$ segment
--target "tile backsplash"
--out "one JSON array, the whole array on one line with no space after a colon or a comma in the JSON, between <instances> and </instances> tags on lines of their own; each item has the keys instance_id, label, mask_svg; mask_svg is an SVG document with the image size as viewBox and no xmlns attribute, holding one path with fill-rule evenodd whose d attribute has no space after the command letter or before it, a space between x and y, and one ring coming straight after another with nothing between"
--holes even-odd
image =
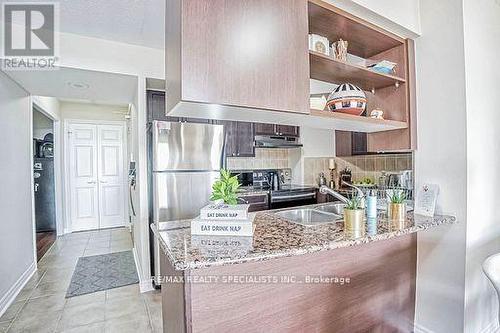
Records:
<instances>
[{"instance_id":1,"label":"tile backsplash","mask_svg":"<svg viewBox=\"0 0 500 333\"><path fill-rule=\"evenodd\" d=\"M280 169L289 168L289 149L269 148L255 148L255 157L227 157L227 168L230 170L247 170L270 169Z\"/></svg>"},{"instance_id":2,"label":"tile backsplash","mask_svg":"<svg viewBox=\"0 0 500 333\"><path fill-rule=\"evenodd\" d=\"M392 154L370 155L366 155L343 157L335 157L337 172L347 167L352 171L353 181L358 181L367 177L371 178L376 182L383 171L393 172L394 171L411 170L413 167L413 162L412 153L406 154ZM306 157L304 160L304 184L317 184L320 172L323 172L328 180L330 180L329 157Z\"/></svg>"}]
</instances>

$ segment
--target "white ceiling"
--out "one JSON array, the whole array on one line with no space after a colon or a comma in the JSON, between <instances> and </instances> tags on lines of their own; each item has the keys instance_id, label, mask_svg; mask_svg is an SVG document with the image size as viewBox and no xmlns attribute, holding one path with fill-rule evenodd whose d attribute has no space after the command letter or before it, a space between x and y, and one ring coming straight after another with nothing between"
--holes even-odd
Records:
<instances>
[{"instance_id":1,"label":"white ceiling","mask_svg":"<svg viewBox=\"0 0 500 333\"><path fill-rule=\"evenodd\" d=\"M164 49L165 0L58 0L60 11L60 31L70 33L148 47ZM44 0L17 0L17 2L47 2Z\"/></svg>"},{"instance_id":2,"label":"white ceiling","mask_svg":"<svg viewBox=\"0 0 500 333\"><path fill-rule=\"evenodd\" d=\"M33 95L47 96L54 97L61 99L78 100L85 100L93 103L104 104L112 104L123 105L131 103L137 92L137 86L138 78L135 76L111 73L69 68L61 68L57 70L43 71L10 71L4 72L8 75L25 89ZM74 86L79 85L83 86L82 89Z\"/></svg>"}]
</instances>

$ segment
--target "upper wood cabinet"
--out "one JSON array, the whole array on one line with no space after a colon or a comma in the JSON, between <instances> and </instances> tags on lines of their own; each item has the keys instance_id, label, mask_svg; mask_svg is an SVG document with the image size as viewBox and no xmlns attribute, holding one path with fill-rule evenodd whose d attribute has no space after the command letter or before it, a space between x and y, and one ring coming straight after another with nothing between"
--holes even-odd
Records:
<instances>
[{"instance_id":1,"label":"upper wood cabinet","mask_svg":"<svg viewBox=\"0 0 500 333\"><path fill-rule=\"evenodd\" d=\"M166 115L165 108L165 92L159 91L153 91L151 90L147 92L147 105L148 103L147 116L148 122L155 120L177 122L181 119L177 117L170 117Z\"/></svg>"},{"instance_id":2,"label":"upper wood cabinet","mask_svg":"<svg viewBox=\"0 0 500 333\"><path fill-rule=\"evenodd\" d=\"M231 157L255 157L254 136L254 124L246 122L239 122L227 121L224 122L225 130L225 150L226 156Z\"/></svg>"},{"instance_id":3,"label":"upper wood cabinet","mask_svg":"<svg viewBox=\"0 0 500 333\"><path fill-rule=\"evenodd\" d=\"M285 1L267 0L166 0L166 74L168 98L167 105L167 113L181 102L193 102L302 113L309 113L309 75L308 32L308 9L307 0L289 0Z\"/></svg>"},{"instance_id":4,"label":"upper wood cabinet","mask_svg":"<svg viewBox=\"0 0 500 333\"><path fill-rule=\"evenodd\" d=\"M257 123L255 125L255 134L258 135L275 135L277 134L276 130L276 126L275 124Z\"/></svg>"},{"instance_id":5,"label":"upper wood cabinet","mask_svg":"<svg viewBox=\"0 0 500 333\"><path fill-rule=\"evenodd\" d=\"M353 132L351 133L352 143L352 154L355 155L362 155L367 153L368 152L367 141L367 133L359 132Z\"/></svg>"},{"instance_id":6,"label":"upper wood cabinet","mask_svg":"<svg viewBox=\"0 0 500 333\"><path fill-rule=\"evenodd\" d=\"M286 136L299 137L300 133L300 128L297 126L280 125L272 124L259 123L255 123L255 135L271 135Z\"/></svg>"},{"instance_id":7,"label":"upper wood cabinet","mask_svg":"<svg viewBox=\"0 0 500 333\"><path fill-rule=\"evenodd\" d=\"M147 90L147 102L148 106L147 111L147 116L148 122L152 122L153 120L173 122L205 123L208 124L217 124L217 121L209 119L194 118L184 117L175 117L167 116L166 111L165 92L161 91L153 90Z\"/></svg>"},{"instance_id":8,"label":"upper wood cabinet","mask_svg":"<svg viewBox=\"0 0 500 333\"><path fill-rule=\"evenodd\" d=\"M300 135L300 127L296 126L278 125L277 124L277 129L278 135L286 136L299 137Z\"/></svg>"},{"instance_id":9,"label":"upper wood cabinet","mask_svg":"<svg viewBox=\"0 0 500 333\"><path fill-rule=\"evenodd\" d=\"M270 135L298 136L297 128L290 125L354 132L363 132L368 134L353 135L339 134L341 138L348 138L351 142L336 144L342 151L368 152L399 151L416 149L415 75L413 42L348 13L332 5L330 1L320 0L166 0L166 65L167 113L171 116L268 123L273 125L255 125L255 134ZM364 90L367 96L367 114L376 109L384 110L384 120L319 110L310 110L310 79L336 84L352 83ZM326 37L330 43L343 39L348 42L348 53L354 56L345 60L335 59L331 56L308 50L308 33ZM388 74L377 72L365 66L370 62L384 60L397 63L394 72ZM331 91L321 91L326 95Z\"/></svg>"}]
</instances>

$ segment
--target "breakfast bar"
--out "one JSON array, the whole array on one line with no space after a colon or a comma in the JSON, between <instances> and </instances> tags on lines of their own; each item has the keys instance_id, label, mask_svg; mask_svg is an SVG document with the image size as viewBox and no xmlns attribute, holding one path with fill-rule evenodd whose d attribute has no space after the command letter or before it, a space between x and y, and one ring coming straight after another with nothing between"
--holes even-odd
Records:
<instances>
[{"instance_id":1,"label":"breakfast bar","mask_svg":"<svg viewBox=\"0 0 500 333\"><path fill-rule=\"evenodd\" d=\"M161 276L164 332L201 332L208 331L231 332L299 332L408 331L413 327L415 306L416 242L417 232L455 222L452 216L425 217L409 213L405 222L388 221L382 213L376 220L366 222L366 232L363 237L351 238L344 234L342 222L320 224L312 227L294 223L268 210L254 215L254 237L214 236L191 236L189 220L168 222L153 230L161 247Z\"/></svg>"}]
</instances>

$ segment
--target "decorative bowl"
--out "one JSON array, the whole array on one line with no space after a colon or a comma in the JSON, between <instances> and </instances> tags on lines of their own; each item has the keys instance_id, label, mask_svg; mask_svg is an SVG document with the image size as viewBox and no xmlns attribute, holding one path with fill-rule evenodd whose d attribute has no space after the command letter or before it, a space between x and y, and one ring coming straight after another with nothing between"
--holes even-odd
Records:
<instances>
[{"instance_id":1,"label":"decorative bowl","mask_svg":"<svg viewBox=\"0 0 500 333\"><path fill-rule=\"evenodd\" d=\"M329 96L327 101L327 105L330 111L344 113L358 116L362 114L365 110L367 102L366 96L363 90L357 86L349 83L345 83L338 86Z\"/></svg>"}]
</instances>

